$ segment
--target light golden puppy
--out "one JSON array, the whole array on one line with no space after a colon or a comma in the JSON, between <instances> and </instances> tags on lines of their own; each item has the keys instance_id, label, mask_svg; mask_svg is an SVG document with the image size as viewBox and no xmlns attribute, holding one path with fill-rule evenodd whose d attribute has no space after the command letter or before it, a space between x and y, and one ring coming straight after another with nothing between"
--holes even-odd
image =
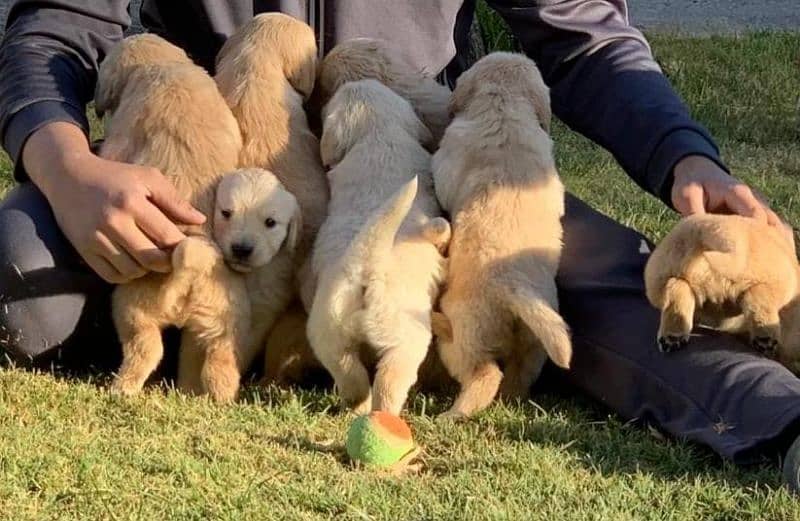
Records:
<instances>
[{"instance_id":1,"label":"light golden puppy","mask_svg":"<svg viewBox=\"0 0 800 521\"><path fill-rule=\"evenodd\" d=\"M95 93L95 110L101 118L106 112L110 117L118 107L131 70L139 65L157 65L180 64L189 65L194 64L184 50L153 34L142 34L127 37L123 43L114 46L102 62ZM106 123L110 122L112 118L108 117Z\"/></svg>"},{"instance_id":2,"label":"light golden puppy","mask_svg":"<svg viewBox=\"0 0 800 521\"><path fill-rule=\"evenodd\" d=\"M306 333L307 315L300 302L294 302L282 316L278 318L268 336L265 349L264 376L264 382L284 386L317 383L320 374L326 374L325 369L315 357Z\"/></svg>"},{"instance_id":3,"label":"light golden puppy","mask_svg":"<svg viewBox=\"0 0 800 521\"><path fill-rule=\"evenodd\" d=\"M559 367L569 367L572 350L568 327L559 314L555 279L562 247L562 228L560 220L564 212L564 190L554 164L551 141L547 132L550 120L549 93L536 66L524 56L507 53L494 53L483 58L459 78L451 103L454 120L448 128L433 161L434 180L439 201L452 217L453 235L449 250L449 273L440 306L451 327L452 338L440 338L438 346L442 362L462 388L447 416L464 418L486 407L500 390L507 397L524 397L537 377L548 355Z\"/></svg>"},{"instance_id":4,"label":"light golden puppy","mask_svg":"<svg viewBox=\"0 0 800 521\"><path fill-rule=\"evenodd\" d=\"M230 267L244 274L249 296L252 319L252 324L247 343L239 357L240 371L245 371L263 348L269 328L292 300L294 293L292 286L284 282L292 280L294 255L302 232L302 218L297 200L271 172L258 168L245 168L224 176L217 189L216 202L213 219L214 237Z\"/></svg>"},{"instance_id":5,"label":"light golden puppy","mask_svg":"<svg viewBox=\"0 0 800 521\"><path fill-rule=\"evenodd\" d=\"M646 292L650 303L662 312L657 345L662 352L671 351L688 345L694 324L699 324L734 333L745 333L756 350L768 356L777 358L785 363L797 359L800 354L800 340L795 332L800 324L796 324L800 305L800 271L794 247L788 237L776 229L754 219L731 215L707 215L683 218L660 243L648 260L645 271Z\"/></svg>"},{"instance_id":6,"label":"light golden puppy","mask_svg":"<svg viewBox=\"0 0 800 521\"><path fill-rule=\"evenodd\" d=\"M374 79L384 84L411 103L416 113L433 135L429 143L422 143L430 149L438 144L450 120L448 108L450 97L450 90L435 81L435 79L413 69L399 53L383 40L367 38L356 38L341 43L334 47L321 63L313 102L321 107L329 100L340 86L349 81L365 79Z\"/></svg>"},{"instance_id":7,"label":"light golden puppy","mask_svg":"<svg viewBox=\"0 0 800 521\"><path fill-rule=\"evenodd\" d=\"M236 122L212 80L203 69L192 64L183 52L157 36L143 35L129 38L117 45L100 65L96 103L99 110L110 112L105 139L99 154L110 159L157 168L171 181L181 196L207 215L212 211L215 186L223 173L235 168L241 145L241 136ZM250 318L246 306L232 306L231 301L246 297L243 279L226 269L220 259L220 263L212 263L213 269L191 270L192 276L179 272L168 275L153 273L116 288L113 297L112 313L123 349L124 360L112 389L126 395L139 391L162 357L161 329L168 324L184 327L182 350L199 350L209 354L204 365L194 367L203 374L191 375L181 368L178 383L183 390L190 381L198 381L201 390L222 401L233 399L240 383L235 358L240 324ZM201 295L218 304L215 309L198 312L188 299L190 295L202 302ZM208 225L183 230L190 234L211 235Z\"/></svg>"},{"instance_id":8,"label":"light golden puppy","mask_svg":"<svg viewBox=\"0 0 800 521\"><path fill-rule=\"evenodd\" d=\"M181 339L178 387L183 391L195 394L207 394L217 401L226 402L235 399L240 383L240 373L237 367L239 352L248 339L250 323L250 312L246 289L241 278L232 273L225 264L222 254L213 242L203 237L191 236L179 243L172 255L173 270L170 274L143 278L141 283L132 291L127 290L132 284L120 286L112 293L112 309L118 334L123 343L123 361L111 390L124 394L133 394L139 390L163 357L162 330L168 326L181 327Z\"/></svg>"},{"instance_id":9,"label":"light golden puppy","mask_svg":"<svg viewBox=\"0 0 800 521\"><path fill-rule=\"evenodd\" d=\"M244 142L239 161L241 168L260 167L273 172L285 187L297 198L304 219L295 254L295 262L301 298L308 309L313 294L314 284L310 266L310 250L317 232L326 214L329 189L319 155L319 142L310 130L302 102L312 93L316 76L317 54L315 35L310 27L294 18L278 13L269 13L256 16L237 30L223 46L217 58L216 81L240 126Z\"/></svg>"},{"instance_id":10,"label":"light golden puppy","mask_svg":"<svg viewBox=\"0 0 800 521\"><path fill-rule=\"evenodd\" d=\"M331 374L344 402L359 412L382 410L399 415L432 339L430 313L444 274L444 261L440 251L448 242L450 230L435 197L430 169L430 156L420 143L429 141L430 133L417 117L409 103L385 86L373 79L344 84L324 109L324 129L321 144L323 163L334 166L329 173L332 195L329 212L315 243L313 263L319 282L308 321L308 336L315 355ZM367 369L359 353L362 343L376 355L377 365L372 390Z\"/></svg>"}]
</instances>

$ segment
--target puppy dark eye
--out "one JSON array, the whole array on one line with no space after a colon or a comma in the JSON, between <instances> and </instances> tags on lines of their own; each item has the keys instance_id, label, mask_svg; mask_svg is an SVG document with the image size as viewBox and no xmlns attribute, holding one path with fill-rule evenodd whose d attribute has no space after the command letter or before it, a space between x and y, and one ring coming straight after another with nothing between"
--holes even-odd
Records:
<instances>
[{"instance_id":1,"label":"puppy dark eye","mask_svg":"<svg viewBox=\"0 0 800 521\"><path fill-rule=\"evenodd\" d=\"M228 219L231 217L232 213L230 210L221 210L221 214L223 218Z\"/></svg>"},{"instance_id":2,"label":"puppy dark eye","mask_svg":"<svg viewBox=\"0 0 800 521\"><path fill-rule=\"evenodd\" d=\"M275 220L274 219L270 217L265 220L265 224L267 228L272 228L277 224Z\"/></svg>"}]
</instances>

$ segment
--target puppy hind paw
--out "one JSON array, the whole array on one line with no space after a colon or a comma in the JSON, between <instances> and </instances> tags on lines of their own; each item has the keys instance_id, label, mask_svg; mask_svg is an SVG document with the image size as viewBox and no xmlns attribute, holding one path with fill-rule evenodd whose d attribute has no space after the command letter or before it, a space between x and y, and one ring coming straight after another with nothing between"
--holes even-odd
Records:
<instances>
[{"instance_id":1,"label":"puppy hind paw","mask_svg":"<svg viewBox=\"0 0 800 521\"><path fill-rule=\"evenodd\" d=\"M771 358L776 358L779 347L778 341L774 338L766 336L758 336L753 338L751 343L753 348L760 353Z\"/></svg>"},{"instance_id":2,"label":"puppy hind paw","mask_svg":"<svg viewBox=\"0 0 800 521\"><path fill-rule=\"evenodd\" d=\"M663 353L669 353L683 348L687 346L689 341L689 336L667 335L657 337L657 343L658 349Z\"/></svg>"},{"instance_id":3,"label":"puppy hind paw","mask_svg":"<svg viewBox=\"0 0 800 521\"><path fill-rule=\"evenodd\" d=\"M112 395L123 396L132 396L138 394L141 390L142 387L127 379L116 377L109 387L109 391Z\"/></svg>"}]
</instances>

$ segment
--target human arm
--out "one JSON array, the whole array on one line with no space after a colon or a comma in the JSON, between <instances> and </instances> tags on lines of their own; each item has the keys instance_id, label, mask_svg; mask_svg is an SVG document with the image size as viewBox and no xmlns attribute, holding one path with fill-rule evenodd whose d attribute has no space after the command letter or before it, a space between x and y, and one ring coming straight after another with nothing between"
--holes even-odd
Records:
<instances>
[{"instance_id":1,"label":"human arm","mask_svg":"<svg viewBox=\"0 0 800 521\"><path fill-rule=\"evenodd\" d=\"M124 282L151 270L169 271L168 249L184 237L168 216L188 224L199 224L205 219L176 196L172 187L158 172L150 168L107 161L92 154L89 147L85 105L93 96L97 67L110 46L121 39L124 27L130 23L126 1L82 2L71 0L34 1L18 0L10 9L6 35L0 47L0 132L4 146L14 161L17 180L32 180L45 194L62 229L84 259L96 272L109 282Z\"/></svg>"},{"instance_id":2,"label":"human arm","mask_svg":"<svg viewBox=\"0 0 800 521\"><path fill-rule=\"evenodd\" d=\"M674 91L653 58L648 43L640 32L628 24L625 0L510 1L506 0L490 0L490 4L509 24L525 52L536 61L550 87L553 111L565 123L610 151L630 177L643 188L685 215L702 211L737 213L775 221L777 217L745 184L728 175L715 144L706 130L691 118L686 107Z\"/></svg>"},{"instance_id":3,"label":"human arm","mask_svg":"<svg viewBox=\"0 0 800 521\"><path fill-rule=\"evenodd\" d=\"M173 221L199 225L205 220L204 216L178 197L170 182L156 169L106 160L92 153L84 134L77 126L68 122L53 122L45 125L33 133L25 145L21 159L30 178L45 195L63 232L92 269L108 282L117 283L127 282L150 271L166 272L170 270L169 249L185 238Z\"/></svg>"}]
</instances>

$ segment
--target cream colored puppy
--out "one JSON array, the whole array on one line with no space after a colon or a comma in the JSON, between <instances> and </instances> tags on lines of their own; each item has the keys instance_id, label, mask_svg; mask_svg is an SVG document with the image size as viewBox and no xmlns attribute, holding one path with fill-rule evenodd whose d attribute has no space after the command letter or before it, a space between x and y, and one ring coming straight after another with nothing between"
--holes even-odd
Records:
<instances>
[{"instance_id":1,"label":"cream colored puppy","mask_svg":"<svg viewBox=\"0 0 800 521\"><path fill-rule=\"evenodd\" d=\"M241 148L241 136L236 122L212 80L203 69L192 64L184 52L155 35L141 35L125 39L113 49L100 66L95 104L99 111L110 111L106 135L100 153L105 158L157 168L172 182L181 196L208 216L213 208L214 189L223 173L234 168ZM182 351L195 350L206 353L205 363L194 368L202 374L188 375L185 367L179 370L179 386L198 379L201 391L220 401L233 400L238 389L239 374L235 361L235 352L239 346L241 324L249 319L248 307L232 304L246 298L243 281L220 263L210 262L208 268L181 273L182 262L177 262L174 273L168 275L153 273L115 288L111 312L122 344L124 360L112 388L123 394L137 393L163 356L161 329L167 325L184 326ZM209 225L184 230L193 234L210 235ZM214 309L198 310L204 299L215 303Z\"/></svg>"},{"instance_id":2,"label":"cream colored puppy","mask_svg":"<svg viewBox=\"0 0 800 521\"><path fill-rule=\"evenodd\" d=\"M417 117L409 103L373 79L344 84L324 109L324 130L321 142L323 162L333 167L329 173L332 195L329 212L315 243L313 263L319 282L308 321L308 336L315 355L332 375L343 401L357 411L383 410L399 414L428 350L431 338L430 312L444 274L444 262L439 250L446 246L450 231L435 198L430 170L430 156L420 143L431 141L430 133ZM378 360L372 390L368 372L359 354L361 343L375 353Z\"/></svg>"},{"instance_id":3,"label":"cream colored puppy","mask_svg":"<svg viewBox=\"0 0 800 521\"><path fill-rule=\"evenodd\" d=\"M319 142L310 130L302 104L314 88L317 62L315 33L309 26L289 16L278 13L268 13L256 16L237 30L223 46L217 58L216 81L240 126L244 142L239 161L241 168L260 167L271 171L297 200L303 217L303 225L294 255L301 297L308 310L314 288L314 280L311 274L310 253L316 233L325 217L329 193L328 183L319 156ZM291 285L291 279L275 284Z\"/></svg>"},{"instance_id":4,"label":"cream colored puppy","mask_svg":"<svg viewBox=\"0 0 800 521\"><path fill-rule=\"evenodd\" d=\"M494 398L502 384L503 395L523 398L537 377L548 355L560 367L569 367L572 349L568 328L559 314L555 278L562 247L562 228L560 220L564 212L564 190L555 167L548 129L551 115L548 91L534 63L521 55L497 52L484 57L460 77L451 102L454 118L432 160L436 191L442 206L451 214L453 234L449 249L449 273L440 305L452 328L452 338L439 339L440 356L447 370L461 384L461 392L447 415L464 418L486 407Z\"/></svg>"},{"instance_id":5,"label":"cream colored puppy","mask_svg":"<svg viewBox=\"0 0 800 521\"><path fill-rule=\"evenodd\" d=\"M414 70L399 53L383 40L367 38L356 38L341 43L334 47L321 63L314 100L320 106L327 102L340 86L349 81L365 79L375 79L386 85L411 103L416 113L432 134L431 146L438 144L450 120L448 108L451 90L436 82L434 78Z\"/></svg>"},{"instance_id":6,"label":"cream colored puppy","mask_svg":"<svg viewBox=\"0 0 800 521\"><path fill-rule=\"evenodd\" d=\"M800 339L797 335L800 301L800 272L794 246L789 238L774 227L750 218L731 215L706 215L689 216L680 221L651 254L645 269L646 294L652 305L661 311L661 321L658 336L658 349L667 352L686 346L690 341L690 335L695 323L734 333L744 332L756 350L768 356L777 358L785 363L797 360L800 355Z\"/></svg>"},{"instance_id":7,"label":"cream colored puppy","mask_svg":"<svg viewBox=\"0 0 800 521\"><path fill-rule=\"evenodd\" d=\"M214 237L230 267L244 274L252 313L252 324L247 343L239 358L241 371L246 370L264 346L268 331L279 315L292 300L294 293L290 284L284 284L292 278L294 256L302 230L302 221L298 201L271 172L258 168L239 169L225 176L218 186L213 220Z\"/></svg>"}]
</instances>

